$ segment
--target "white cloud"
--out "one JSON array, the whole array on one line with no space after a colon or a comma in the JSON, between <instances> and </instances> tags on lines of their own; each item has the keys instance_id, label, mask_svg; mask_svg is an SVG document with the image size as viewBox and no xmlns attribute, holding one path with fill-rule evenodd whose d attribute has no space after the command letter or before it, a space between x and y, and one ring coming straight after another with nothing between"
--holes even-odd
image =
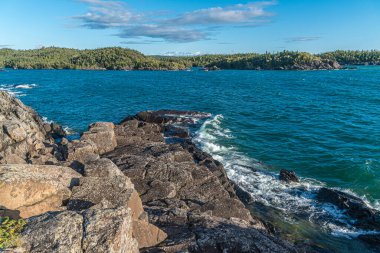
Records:
<instances>
[{"instance_id":1,"label":"white cloud","mask_svg":"<svg viewBox=\"0 0 380 253\"><path fill-rule=\"evenodd\" d=\"M265 7L276 4L274 1L267 1L265 2L259 2L233 5L225 7L214 7L206 9L201 9L186 13L170 21L178 24L189 25L206 25L233 24L256 23L262 18L266 18L273 15L265 10Z\"/></svg>"},{"instance_id":2,"label":"white cloud","mask_svg":"<svg viewBox=\"0 0 380 253\"><path fill-rule=\"evenodd\" d=\"M272 14L267 12L265 8L275 4L275 1L256 2L252 2L244 4L239 4L222 7L215 7L197 10L181 14L174 18L164 17L161 15L138 13L131 11L123 2L108 0L79 0L88 5L88 12L73 18L81 21L81 26L92 29L115 29L119 32L115 34L121 38L134 39L144 39L148 38L159 39L171 42L180 42L180 43L197 41L209 39L214 31L224 26L234 26L239 25L243 27L252 27L266 23Z\"/></svg>"},{"instance_id":3,"label":"white cloud","mask_svg":"<svg viewBox=\"0 0 380 253\"><path fill-rule=\"evenodd\" d=\"M189 42L203 40L208 38L208 33L206 32L194 29L184 29L180 27L164 25L143 24L136 26L129 26L122 28L120 32L117 35L122 38L131 38L146 37L159 39L163 39L167 41L174 42Z\"/></svg>"}]
</instances>

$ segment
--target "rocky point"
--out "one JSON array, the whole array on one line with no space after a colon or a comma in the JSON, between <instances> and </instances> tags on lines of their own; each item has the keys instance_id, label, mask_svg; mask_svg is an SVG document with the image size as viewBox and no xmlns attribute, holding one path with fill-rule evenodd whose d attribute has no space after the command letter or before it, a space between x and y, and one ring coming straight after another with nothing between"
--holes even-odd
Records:
<instances>
[{"instance_id":1,"label":"rocky point","mask_svg":"<svg viewBox=\"0 0 380 253\"><path fill-rule=\"evenodd\" d=\"M45 123L36 112L5 92L0 92L0 215L26 219L26 224L16 245L7 250L11 252L105 252L297 252L293 245L270 234L266 224L251 215L235 192L236 186L228 178L221 163L199 149L192 143L188 130L182 126L209 116L203 113L187 111L168 111L142 112L127 118L117 125L109 122L98 122L91 124L78 140L68 141L62 128L57 124Z\"/></svg>"}]
</instances>

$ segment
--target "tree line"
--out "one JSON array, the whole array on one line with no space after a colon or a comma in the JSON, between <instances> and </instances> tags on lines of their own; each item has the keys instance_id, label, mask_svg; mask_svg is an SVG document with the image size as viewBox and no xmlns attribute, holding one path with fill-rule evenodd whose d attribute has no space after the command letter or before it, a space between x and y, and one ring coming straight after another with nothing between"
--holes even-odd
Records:
<instances>
[{"instance_id":1,"label":"tree line","mask_svg":"<svg viewBox=\"0 0 380 253\"><path fill-rule=\"evenodd\" d=\"M65 48L51 47L40 48L42 49L26 50L0 49L0 67L19 69L93 69L116 70L175 70L188 68L189 67L172 60L162 61L153 57L146 56L135 50L127 49L119 47L113 47L88 50L82 50Z\"/></svg>"},{"instance_id":2,"label":"tree line","mask_svg":"<svg viewBox=\"0 0 380 253\"><path fill-rule=\"evenodd\" d=\"M375 50L367 51L346 51L340 50L319 54L312 54L303 52L285 51L274 53L268 53L260 54L256 53L236 54L214 54L194 56L169 57L159 56L147 56L135 50L118 47L112 47L89 50L82 50L66 48L52 47L45 47L40 49L26 50L0 49L0 68L29 69L93 69L116 70L181 70L193 67L204 67L208 69L268 69L279 70L283 69L287 70L298 69L335 69L340 68L340 65L376 65L380 64L380 51Z\"/></svg>"}]
</instances>

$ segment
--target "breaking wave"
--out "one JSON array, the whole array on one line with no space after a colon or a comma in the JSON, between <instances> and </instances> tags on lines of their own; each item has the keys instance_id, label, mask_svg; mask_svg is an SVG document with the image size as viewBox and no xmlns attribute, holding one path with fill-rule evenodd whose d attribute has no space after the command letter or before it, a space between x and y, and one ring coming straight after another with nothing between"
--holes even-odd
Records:
<instances>
[{"instance_id":1,"label":"breaking wave","mask_svg":"<svg viewBox=\"0 0 380 253\"><path fill-rule=\"evenodd\" d=\"M193 141L204 151L212 155L214 159L218 160L223 164L230 179L236 183L251 195L254 201L279 211L283 215L282 219L294 224L294 217L298 217L295 220L301 219L317 225L324 231L334 236L350 238L355 238L362 234L369 234L380 233L375 231L365 231L354 227L355 220L346 215L344 211L331 204L319 203L316 199L317 192L324 184L316 180L308 178L300 178L300 183L293 183L289 184L279 180L279 174L268 169L268 166L257 160L248 156L241 152L233 145L223 144L226 138L230 140L234 138L230 130L222 127L223 115L217 115L205 121L201 127L194 134ZM351 191L350 194L354 195Z\"/></svg>"},{"instance_id":2,"label":"breaking wave","mask_svg":"<svg viewBox=\"0 0 380 253\"><path fill-rule=\"evenodd\" d=\"M32 89L38 87L38 85L36 84L0 84L0 91L5 91L12 95L17 97L21 97L26 95L23 91L23 90L28 89Z\"/></svg>"}]
</instances>

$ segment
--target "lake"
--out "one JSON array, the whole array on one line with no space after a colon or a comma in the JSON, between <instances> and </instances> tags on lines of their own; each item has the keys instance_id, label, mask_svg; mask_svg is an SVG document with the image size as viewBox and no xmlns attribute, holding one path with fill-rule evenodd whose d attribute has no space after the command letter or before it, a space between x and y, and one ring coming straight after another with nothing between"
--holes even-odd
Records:
<instances>
[{"instance_id":1,"label":"lake","mask_svg":"<svg viewBox=\"0 0 380 253\"><path fill-rule=\"evenodd\" d=\"M282 215L280 226L286 231L296 223L304 228L299 237L314 238L321 234L333 235L331 245L341 243L343 253L351 247L363 247L357 244L347 244L347 240L355 239L358 234L371 232L355 230L342 218L343 214L329 206L318 206L314 201L313 191L322 186L336 187L354 194L362 198L375 208L380 207L380 67L369 66L351 70L321 71L198 71L91 71L69 70L10 70L0 73L0 90L6 90L15 94L26 104L32 107L48 121L54 121L66 127L73 137L87 128L88 124L97 121L119 122L126 116L145 110L170 109L196 110L213 114L193 135L195 142L204 150L210 153L224 164L230 178L247 190L264 207L269 207ZM281 183L276 179L281 168L295 171L301 177L301 184L305 191L299 192L292 186ZM338 223L333 220L338 218L344 220ZM325 242L328 237L323 236L320 240ZM265 211L257 215L265 217Z\"/></svg>"}]
</instances>

